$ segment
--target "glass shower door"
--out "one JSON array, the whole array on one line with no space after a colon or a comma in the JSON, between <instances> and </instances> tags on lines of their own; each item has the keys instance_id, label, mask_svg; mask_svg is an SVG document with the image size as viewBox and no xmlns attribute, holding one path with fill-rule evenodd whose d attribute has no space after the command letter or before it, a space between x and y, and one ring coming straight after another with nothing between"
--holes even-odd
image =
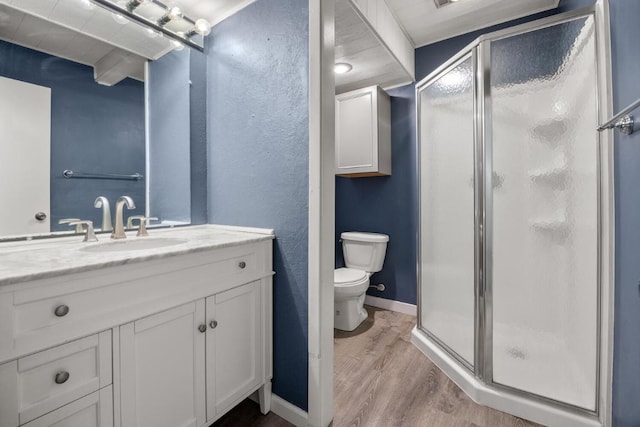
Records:
<instances>
[{"instance_id":1,"label":"glass shower door","mask_svg":"<svg viewBox=\"0 0 640 427\"><path fill-rule=\"evenodd\" d=\"M421 182L420 187L420 252L420 300L419 327L428 333L460 360L469 366L474 365L474 300L474 136L474 57L469 54L419 89L419 125Z\"/></svg>"},{"instance_id":2,"label":"glass shower door","mask_svg":"<svg viewBox=\"0 0 640 427\"><path fill-rule=\"evenodd\" d=\"M590 410L596 410L597 373L599 264L598 253L598 170L597 97L596 54L593 17L588 16L488 43L486 59L490 61L490 116L487 121L492 133L490 147L493 170L490 180L492 207L487 203L487 215L492 223L488 245L493 258L488 263L488 281L492 295L492 374L494 383L506 386Z\"/></svg>"}]
</instances>

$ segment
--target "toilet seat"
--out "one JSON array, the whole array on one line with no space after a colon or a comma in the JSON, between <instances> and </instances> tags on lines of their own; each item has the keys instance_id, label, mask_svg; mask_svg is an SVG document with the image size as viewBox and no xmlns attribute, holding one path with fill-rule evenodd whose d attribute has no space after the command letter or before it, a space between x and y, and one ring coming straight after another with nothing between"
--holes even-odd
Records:
<instances>
[{"instance_id":1,"label":"toilet seat","mask_svg":"<svg viewBox=\"0 0 640 427\"><path fill-rule=\"evenodd\" d=\"M340 287L355 286L361 285L369 279L369 274L364 271L356 269L346 268L340 268L334 270L334 286L340 288Z\"/></svg>"}]
</instances>

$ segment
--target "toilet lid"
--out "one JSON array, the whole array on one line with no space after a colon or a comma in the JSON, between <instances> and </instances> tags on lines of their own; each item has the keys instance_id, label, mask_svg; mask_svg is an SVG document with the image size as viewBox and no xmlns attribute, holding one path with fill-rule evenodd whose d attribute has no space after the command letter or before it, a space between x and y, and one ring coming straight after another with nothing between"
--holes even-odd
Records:
<instances>
[{"instance_id":1,"label":"toilet lid","mask_svg":"<svg viewBox=\"0 0 640 427\"><path fill-rule=\"evenodd\" d=\"M341 284L359 281L366 278L366 273L362 270L346 268L339 268L334 271L334 284Z\"/></svg>"}]
</instances>

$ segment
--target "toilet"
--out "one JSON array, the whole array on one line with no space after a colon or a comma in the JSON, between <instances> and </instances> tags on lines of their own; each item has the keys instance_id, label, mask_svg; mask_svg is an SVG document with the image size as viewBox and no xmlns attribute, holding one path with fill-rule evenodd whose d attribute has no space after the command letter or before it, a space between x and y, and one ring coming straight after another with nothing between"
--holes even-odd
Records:
<instances>
[{"instance_id":1,"label":"toilet","mask_svg":"<svg viewBox=\"0 0 640 427\"><path fill-rule=\"evenodd\" d=\"M360 232L343 232L341 235L344 259L346 267L334 270L334 293L335 297L334 328L346 331L353 331L368 317L367 312L363 306L366 292L370 285L370 276L382 269L389 237L384 234Z\"/></svg>"}]
</instances>

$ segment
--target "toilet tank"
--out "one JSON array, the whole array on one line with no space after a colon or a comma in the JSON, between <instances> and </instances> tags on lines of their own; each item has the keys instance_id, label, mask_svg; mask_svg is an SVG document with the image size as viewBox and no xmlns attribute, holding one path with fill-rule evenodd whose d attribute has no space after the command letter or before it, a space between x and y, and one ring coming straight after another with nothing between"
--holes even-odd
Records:
<instances>
[{"instance_id":1,"label":"toilet tank","mask_svg":"<svg viewBox=\"0 0 640 427\"><path fill-rule=\"evenodd\" d=\"M387 244L389 238L386 234L359 232L343 232L341 235L345 265L348 268L352 268L361 270L372 273L380 271L383 265L386 252Z\"/></svg>"}]
</instances>

